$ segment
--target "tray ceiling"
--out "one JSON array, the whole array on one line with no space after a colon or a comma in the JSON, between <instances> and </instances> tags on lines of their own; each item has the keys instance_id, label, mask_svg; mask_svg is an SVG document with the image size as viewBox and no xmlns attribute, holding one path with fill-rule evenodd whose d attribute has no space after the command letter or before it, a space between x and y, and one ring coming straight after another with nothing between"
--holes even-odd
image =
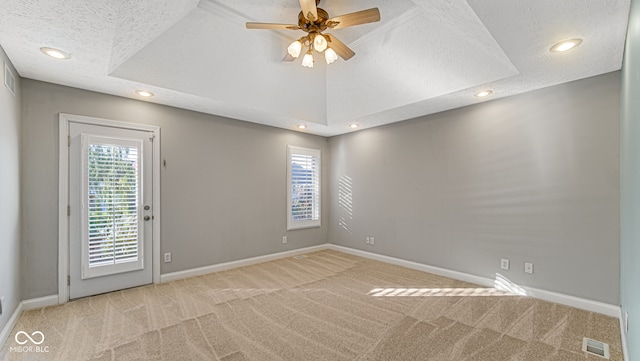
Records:
<instances>
[{"instance_id":1,"label":"tray ceiling","mask_svg":"<svg viewBox=\"0 0 640 361\"><path fill-rule=\"evenodd\" d=\"M374 7L380 8L382 21L330 32L354 49L356 56L347 62L341 59L328 66L317 60L313 69L303 68L298 62L282 63L287 45L304 33L300 31L246 30L245 21L297 23L298 0L245 1L217 0L183 0L161 1L3 0L0 6L0 42L21 76L131 98L139 98L133 91L144 88L156 94L147 101L289 129L306 123L305 132L328 136L350 132L349 124L359 123L363 129L524 92L621 69L629 6L629 0L570 1L544 0L529 2L503 0L491 1L432 0L428 1L392 0L350 1L324 0L318 5L334 16ZM577 37L585 40L580 47L568 53L554 54L548 50L557 41ZM71 54L71 60L53 61L38 50L43 46L55 47ZM491 88L495 93L485 100L473 96L477 90Z\"/></svg>"}]
</instances>

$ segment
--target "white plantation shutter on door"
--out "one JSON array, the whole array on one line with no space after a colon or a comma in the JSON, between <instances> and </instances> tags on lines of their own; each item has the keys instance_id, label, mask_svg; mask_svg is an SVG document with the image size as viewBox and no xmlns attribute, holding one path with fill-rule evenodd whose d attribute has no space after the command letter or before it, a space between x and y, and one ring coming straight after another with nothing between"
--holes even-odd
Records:
<instances>
[{"instance_id":1,"label":"white plantation shutter on door","mask_svg":"<svg viewBox=\"0 0 640 361\"><path fill-rule=\"evenodd\" d=\"M320 150L290 146L288 146L287 157L287 170L288 188L287 192L288 198L288 230L320 226L320 185L321 155Z\"/></svg>"},{"instance_id":2,"label":"white plantation shutter on door","mask_svg":"<svg viewBox=\"0 0 640 361\"><path fill-rule=\"evenodd\" d=\"M140 206L142 192L141 181L142 159L142 141L107 138L83 134L82 139L82 163L83 169L82 192L83 196L82 223L82 279L143 269L142 235L143 231Z\"/></svg>"}]
</instances>

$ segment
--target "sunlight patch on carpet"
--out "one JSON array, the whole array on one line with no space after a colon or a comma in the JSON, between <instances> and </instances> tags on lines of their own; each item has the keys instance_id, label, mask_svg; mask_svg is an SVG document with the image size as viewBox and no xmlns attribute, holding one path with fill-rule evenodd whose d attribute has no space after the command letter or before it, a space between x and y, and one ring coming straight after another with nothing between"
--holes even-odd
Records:
<instances>
[{"instance_id":1,"label":"sunlight patch on carpet","mask_svg":"<svg viewBox=\"0 0 640 361\"><path fill-rule=\"evenodd\" d=\"M519 296L519 294L512 293L494 288L375 288L368 292L368 294L373 297L452 297L505 296Z\"/></svg>"}]
</instances>

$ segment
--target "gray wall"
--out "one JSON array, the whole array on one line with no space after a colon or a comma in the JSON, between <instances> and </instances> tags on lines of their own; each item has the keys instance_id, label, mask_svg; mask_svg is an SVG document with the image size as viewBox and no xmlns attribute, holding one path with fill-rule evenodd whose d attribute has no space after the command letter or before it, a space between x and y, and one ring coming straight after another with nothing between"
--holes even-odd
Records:
<instances>
[{"instance_id":1,"label":"gray wall","mask_svg":"<svg viewBox=\"0 0 640 361\"><path fill-rule=\"evenodd\" d=\"M621 168L621 301L623 312L629 312L629 328L627 336L627 342L629 354L629 360L640 360L640 227L640 193L637 188L640 183L640 101L640 36L640 1L633 0L631 4L631 11L622 74L622 103Z\"/></svg>"},{"instance_id":2,"label":"gray wall","mask_svg":"<svg viewBox=\"0 0 640 361\"><path fill-rule=\"evenodd\" d=\"M336 244L491 278L498 272L519 284L617 305L619 301L619 186L620 72L615 72L591 78L408 121L331 138L331 218L329 241ZM502 257L511 259L510 271L500 271L499 264ZM528 275L523 272L524 261L534 262L534 275ZM365 236L375 236L375 246L365 245Z\"/></svg>"},{"instance_id":3,"label":"gray wall","mask_svg":"<svg viewBox=\"0 0 640 361\"><path fill-rule=\"evenodd\" d=\"M20 277L20 179L20 79L3 50L0 46L0 164L2 170L0 176L0 297L5 297L5 308L0 316L0 330L2 330L17 307L21 300ZM15 97L4 85L4 63L10 66L16 79L16 92Z\"/></svg>"},{"instance_id":4,"label":"gray wall","mask_svg":"<svg viewBox=\"0 0 640 361\"><path fill-rule=\"evenodd\" d=\"M23 80L23 279L23 299L57 294L57 115L61 112L156 125L162 127L162 157L168 163L162 170L162 252L173 252L173 263L161 265L165 273L329 242L487 277L499 272L519 284L614 304L619 302L619 193L620 72L616 72L534 92L329 139L187 111L30 80ZM286 232L285 205L286 144L323 149L323 228ZM525 260L535 263L535 275L525 275L522 270ZM501 257L511 258L511 271L499 271ZM376 236L376 246L365 246L364 236ZM288 235L289 244L281 244L282 235Z\"/></svg>"},{"instance_id":5,"label":"gray wall","mask_svg":"<svg viewBox=\"0 0 640 361\"><path fill-rule=\"evenodd\" d=\"M323 155L323 168L328 170L328 142L326 138L238 121L174 108L25 79L23 83L23 192L24 222L23 235L25 245L23 283L23 298L28 299L57 293L57 269L58 113L67 113L161 126L161 155L168 165L161 170L162 241L161 252L172 252L174 262L162 265L161 273L166 273L326 243L328 232L328 206L323 209L324 222L321 228L286 232L286 144L322 149ZM328 190L327 171L322 187ZM288 235L288 244L282 244L283 235ZM325 190L323 204L327 204L328 196Z\"/></svg>"}]
</instances>

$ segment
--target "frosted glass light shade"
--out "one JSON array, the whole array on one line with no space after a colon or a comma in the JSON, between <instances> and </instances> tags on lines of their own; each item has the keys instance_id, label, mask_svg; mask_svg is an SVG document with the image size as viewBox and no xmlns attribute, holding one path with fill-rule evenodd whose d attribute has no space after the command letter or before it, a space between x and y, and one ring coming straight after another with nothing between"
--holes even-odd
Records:
<instances>
[{"instance_id":1,"label":"frosted glass light shade","mask_svg":"<svg viewBox=\"0 0 640 361\"><path fill-rule=\"evenodd\" d=\"M287 50L288 50L288 52L292 57L297 58L300 54L302 47L302 46L301 42L296 40L290 44Z\"/></svg>"},{"instance_id":2,"label":"frosted glass light shade","mask_svg":"<svg viewBox=\"0 0 640 361\"><path fill-rule=\"evenodd\" d=\"M314 40L314 49L320 52L323 52L327 47L327 42L324 36L323 35L318 33L315 37Z\"/></svg>"},{"instance_id":3,"label":"frosted glass light shade","mask_svg":"<svg viewBox=\"0 0 640 361\"><path fill-rule=\"evenodd\" d=\"M314 60L312 55L310 51L308 52L307 52L303 58L302 65L302 66L306 67L313 68Z\"/></svg>"},{"instance_id":4,"label":"frosted glass light shade","mask_svg":"<svg viewBox=\"0 0 640 361\"><path fill-rule=\"evenodd\" d=\"M336 61L338 57L335 51L331 48L327 48L325 52L325 59L327 64L330 64Z\"/></svg>"}]
</instances>

